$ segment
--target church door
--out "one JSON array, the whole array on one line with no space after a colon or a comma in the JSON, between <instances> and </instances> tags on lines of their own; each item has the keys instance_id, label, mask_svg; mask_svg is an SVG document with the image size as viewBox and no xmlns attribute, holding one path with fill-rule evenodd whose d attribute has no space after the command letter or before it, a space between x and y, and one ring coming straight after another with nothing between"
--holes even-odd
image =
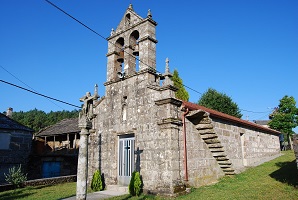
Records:
<instances>
[{"instance_id":1,"label":"church door","mask_svg":"<svg viewBox=\"0 0 298 200\"><path fill-rule=\"evenodd\" d=\"M134 137L130 137L122 138L120 136L119 141L118 161L118 184L123 185L129 185L130 180L132 173L134 170L134 144L135 140Z\"/></svg>"}]
</instances>

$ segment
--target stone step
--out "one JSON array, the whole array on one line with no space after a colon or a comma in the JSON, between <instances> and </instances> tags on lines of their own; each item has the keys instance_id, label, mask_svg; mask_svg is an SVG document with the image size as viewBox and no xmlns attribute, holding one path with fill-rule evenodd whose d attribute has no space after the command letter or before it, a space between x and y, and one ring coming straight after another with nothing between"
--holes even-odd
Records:
<instances>
[{"instance_id":1,"label":"stone step","mask_svg":"<svg viewBox=\"0 0 298 200\"><path fill-rule=\"evenodd\" d=\"M230 160L225 156L221 157L216 157L214 158L218 161L223 161Z\"/></svg>"},{"instance_id":2,"label":"stone step","mask_svg":"<svg viewBox=\"0 0 298 200\"><path fill-rule=\"evenodd\" d=\"M118 185L107 185L107 190L120 192L123 193L127 193L128 194L129 193L128 186Z\"/></svg>"},{"instance_id":3,"label":"stone step","mask_svg":"<svg viewBox=\"0 0 298 200\"><path fill-rule=\"evenodd\" d=\"M226 168L230 168L232 166L228 165L221 165L219 166L223 169Z\"/></svg>"},{"instance_id":4,"label":"stone step","mask_svg":"<svg viewBox=\"0 0 298 200\"><path fill-rule=\"evenodd\" d=\"M214 152L211 154L215 157L226 157L227 155L226 156L225 152Z\"/></svg>"},{"instance_id":5,"label":"stone step","mask_svg":"<svg viewBox=\"0 0 298 200\"><path fill-rule=\"evenodd\" d=\"M206 142L204 143L211 144L220 143L220 141L216 138L214 139L207 139L203 140Z\"/></svg>"},{"instance_id":6,"label":"stone step","mask_svg":"<svg viewBox=\"0 0 298 200\"><path fill-rule=\"evenodd\" d=\"M201 130L208 129L212 129L213 127L213 125L211 124L197 124L195 127L196 129L200 131Z\"/></svg>"},{"instance_id":7,"label":"stone step","mask_svg":"<svg viewBox=\"0 0 298 200\"><path fill-rule=\"evenodd\" d=\"M225 175L235 175L235 172L225 172Z\"/></svg>"},{"instance_id":8,"label":"stone step","mask_svg":"<svg viewBox=\"0 0 298 200\"><path fill-rule=\"evenodd\" d=\"M203 140L208 139L217 138L218 136L217 135L212 133L213 134L207 134L201 135L201 137Z\"/></svg>"},{"instance_id":9,"label":"stone step","mask_svg":"<svg viewBox=\"0 0 298 200\"><path fill-rule=\"evenodd\" d=\"M225 165L232 165L232 163L228 160L222 160L218 161L218 163L220 166Z\"/></svg>"},{"instance_id":10,"label":"stone step","mask_svg":"<svg viewBox=\"0 0 298 200\"><path fill-rule=\"evenodd\" d=\"M207 144L208 148L221 148L224 147L220 144L222 143L215 143L213 144Z\"/></svg>"},{"instance_id":11,"label":"stone step","mask_svg":"<svg viewBox=\"0 0 298 200\"><path fill-rule=\"evenodd\" d=\"M226 172L234 172L234 169L230 168L223 168L223 171Z\"/></svg>"},{"instance_id":12,"label":"stone step","mask_svg":"<svg viewBox=\"0 0 298 200\"><path fill-rule=\"evenodd\" d=\"M224 152L224 149L222 148L209 148L211 152Z\"/></svg>"},{"instance_id":13,"label":"stone step","mask_svg":"<svg viewBox=\"0 0 298 200\"><path fill-rule=\"evenodd\" d=\"M212 129L201 129L203 130L197 129L200 135L209 134L215 134L215 131Z\"/></svg>"}]
</instances>

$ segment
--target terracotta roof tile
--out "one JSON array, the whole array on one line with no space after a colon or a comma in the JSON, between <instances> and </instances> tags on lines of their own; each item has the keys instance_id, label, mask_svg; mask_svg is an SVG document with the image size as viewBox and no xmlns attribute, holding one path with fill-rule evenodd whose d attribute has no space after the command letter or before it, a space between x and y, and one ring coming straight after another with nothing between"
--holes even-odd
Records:
<instances>
[{"instance_id":1,"label":"terracotta roof tile","mask_svg":"<svg viewBox=\"0 0 298 200\"><path fill-rule=\"evenodd\" d=\"M213 117L229 121L235 123L243 125L260 130L271 133L272 134L281 134L280 132L257 124L255 123L244 120L241 119L215 110L210 109L200 105L189 102L184 101L183 104L183 106L187 108L191 111L192 110L203 110L209 113L211 117Z\"/></svg>"}]
</instances>

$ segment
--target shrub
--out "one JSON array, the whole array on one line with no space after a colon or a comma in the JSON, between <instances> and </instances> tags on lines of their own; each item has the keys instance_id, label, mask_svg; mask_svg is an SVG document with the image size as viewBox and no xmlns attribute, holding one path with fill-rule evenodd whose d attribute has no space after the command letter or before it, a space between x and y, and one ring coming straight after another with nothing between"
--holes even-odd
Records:
<instances>
[{"instance_id":1,"label":"shrub","mask_svg":"<svg viewBox=\"0 0 298 200\"><path fill-rule=\"evenodd\" d=\"M21 165L20 164L18 168L17 169L14 165L12 168L9 168L9 173L7 174L4 173L5 179L8 183L12 184L15 188L20 187L22 184L23 183L27 180L27 174L24 174L21 169Z\"/></svg>"},{"instance_id":2,"label":"shrub","mask_svg":"<svg viewBox=\"0 0 298 200\"><path fill-rule=\"evenodd\" d=\"M136 172L134 179L134 185L135 193L138 197L141 193L142 182L141 180L140 173L138 172Z\"/></svg>"},{"instance_id":3,"label":"shrub","mask_svg":"<svg viewBox=\"0 0 298 200\"><path fill-rule=\"evenodd\" d=\"M134 171L132 174L132 175L129 186L129 191L130 195L135 196L139 196L141 193L142 186L142 182L141 177L139 172Z\"/></svg>"},{"instance_id":4,"label":"shrub","mask_svg":"<svg viewBox=\"0 0 298 200\"><path fill-rule=\"evenodd\" d=\"M101 176L100 170L96 170L93 176L91 184L91 189L94 191L99 191L103 189L103 186Z\"/></svg>"}]
</instances>

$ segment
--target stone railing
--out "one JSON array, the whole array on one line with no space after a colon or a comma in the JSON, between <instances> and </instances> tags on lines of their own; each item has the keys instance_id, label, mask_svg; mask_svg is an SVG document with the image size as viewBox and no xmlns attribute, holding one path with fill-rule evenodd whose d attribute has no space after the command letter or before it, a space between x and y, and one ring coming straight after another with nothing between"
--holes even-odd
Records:
<instances>
[{"instance_id":1,"label":"stone railing","mask_svg":"<svg viewBox=\"0 0 298 200\"><path fill-rule=\"evenodd\" d=\"M68 176L63 176L59 177L47 178L41 179L29 180L25 182L24 181L23 187L30 186L47 185L54 185L69 182L76 182L77 176L78 175L72 175ZM11 184L8 184L4 185L0 185L0 192L14 189L14 186Z\"/></svg>"}]
</instances>

